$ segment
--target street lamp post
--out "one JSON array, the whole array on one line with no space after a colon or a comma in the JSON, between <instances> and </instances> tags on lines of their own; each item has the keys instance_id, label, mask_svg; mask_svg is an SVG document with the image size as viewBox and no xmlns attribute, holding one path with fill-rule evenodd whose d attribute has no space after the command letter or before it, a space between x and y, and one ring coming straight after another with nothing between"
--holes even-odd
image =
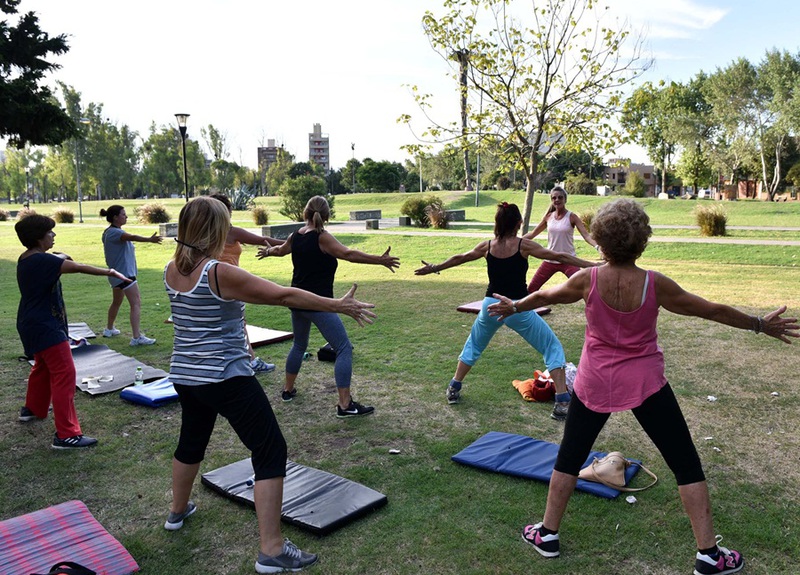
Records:
<instances>
[{"instance_id":1,"label":"street lamp post","mask_svg":"<svg viewBox=\"0 0 800 575\"><path fill-rule=\"evenodd\" d=\"M24 206L27 210L30 205L30 167L27 165L25 169L26 178L25 201Z\"/></svg>"},{"instance_id":2,"label":"street lamp post","mask_svg":"<svg viewBox=\"0 0 800 575\"><path fill-rule=\"evenodd\" d=\"M188 202L188 176L187 167L186 148L185 143L187 127L187 120L190 114L182 113L176 113L175 115L178 125L181 137L183 161L184 183L185 197L185 201Z\"/></svg>"},{"instance_id":3,"label":"street lamp post","mask_svg":"<svg viewBox=\"0 0 800 575\"><path fill-rule=\"evenodd\" d=\"M352 160L351 166L352 176L352 190L351 188L352 193L355 193L355 161L354 154L355 144L351 142Z\"/></svg>"}]
</instances>

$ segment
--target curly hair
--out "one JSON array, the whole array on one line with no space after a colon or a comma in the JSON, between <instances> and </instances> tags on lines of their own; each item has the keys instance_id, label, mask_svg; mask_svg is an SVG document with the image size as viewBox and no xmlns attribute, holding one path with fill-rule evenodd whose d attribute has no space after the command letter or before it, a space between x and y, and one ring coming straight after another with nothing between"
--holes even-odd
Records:
<instances>
[{"instance_id":1,"label":"curly hair","mask_svg":"<svg viewBox=\"0 0 800 575\"><path fill-rule=\"evenodd\" d=\"M495 217L494 236L499 239L503 237L515 235L517 226L522 220L520 211L517 205L512 203L503 202L497 205Z\"/></svg>"},{"instance_id":2,"label":"curly hair","mask_svg":"<svg viewBox=\"0 0 800 575\"><path fill-rule=\"evenodd\" d=\"M600 245L603 255L608 262L619 264L633 262L643 253L652 234L652 230L649 224L649 217L639 203L631 199L621 198L612 201L602 206L594 217L590 227L590 232L595 241Z\"/></svg>"}]
</instances>

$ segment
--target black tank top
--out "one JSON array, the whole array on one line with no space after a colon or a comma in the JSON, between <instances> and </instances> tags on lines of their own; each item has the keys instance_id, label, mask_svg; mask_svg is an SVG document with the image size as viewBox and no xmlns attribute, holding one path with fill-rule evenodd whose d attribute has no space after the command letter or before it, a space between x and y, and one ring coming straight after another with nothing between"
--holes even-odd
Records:
<instances>
[{"instance_id":1,"label":"black tank top","mask_svg":"<svg viewBox=\"0 0 800 575\"><path fill-rule=\"evenodd\" d=\"M528 259L521 254L520 249L522 239L520 239L516 253L506 258L497 258L490 253L491 241L489 245L489 250L486 257L489 282L485 297L493 297L494 292L514 300L523 298L527 295L526 278L528 267Z\"/></svg>"},{"instance_id":2,"label":"black tank top","mask_svg":"<svg viewBox=\"0 0 800 575\"><path fill-rule=\"evenodd\" d=\"M292 239L292 258L293 268L292 287L296 287L324 297L332 298L334 277L338 266L338 259L321 251L319 244L320 233L309 231L304 234L294 233Z\"/></svg>"}]
</instances>

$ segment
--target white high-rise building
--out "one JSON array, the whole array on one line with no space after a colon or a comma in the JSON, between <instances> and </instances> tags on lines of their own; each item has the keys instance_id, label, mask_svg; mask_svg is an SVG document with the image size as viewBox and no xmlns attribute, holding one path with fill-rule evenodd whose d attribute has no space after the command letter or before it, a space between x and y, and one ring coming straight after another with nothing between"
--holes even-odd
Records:
<instances>
[{"instance_id":1,"label":"white high-rise building","mask_svg":"<svg viewBox=\"0 0 800 575\"><path fill-rule=\"evenodd\" d=\"M313 126L313 132L309 134L309 162L313 162L319 165L323 168L326 175L330 172L329 142L328 134L323 134L321 130L321 124L315 123Z\"/></svg>"}]
</instances>

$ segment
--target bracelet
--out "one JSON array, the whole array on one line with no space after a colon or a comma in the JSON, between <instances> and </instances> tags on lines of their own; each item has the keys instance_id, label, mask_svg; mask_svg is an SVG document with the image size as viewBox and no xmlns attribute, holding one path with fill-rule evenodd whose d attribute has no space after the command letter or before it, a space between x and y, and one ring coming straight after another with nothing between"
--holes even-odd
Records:
<instances>
[{"instance_id":1,"label":"bracelet","mask_svg":"<svg viewBox=\"0 0 800 575\"><path fill-rule=\"evenodd\" d=\"M756 334L760 334L763 330L763 318L759 316L751 316L752 330Z\"/></svg>"},{"instance_id":2,"label":"bracelet","mask_svg":"<svg viewBox=\"0 0 800 575\"><path fill-rule=\"evenodd\" d=\"M593 247L599 252L600 251L600 247L599 244L597 244Z\"/></svg>"},{"instance_id":3,"label":"bracelet","mask_svg":"<svg viewBox=\"0 0 800 575\"><path fill-rule=\"evenodd\" d=\"M437 270L437 266L432 264L431 267L432 270L434 274L440 275L440 273L438 269Z\"/></svg>"},{"instance_id":4,"label":"bracelet","mask_svg":"<svg viewBox=\"0 0 800 575\"><path fill-rule=\"evenodd\" d=\"M518 313L518 310L516 306L517 302L516 300L514 301L512 301L512 309L513 313Z\"/></svg>"}]
</instances>

